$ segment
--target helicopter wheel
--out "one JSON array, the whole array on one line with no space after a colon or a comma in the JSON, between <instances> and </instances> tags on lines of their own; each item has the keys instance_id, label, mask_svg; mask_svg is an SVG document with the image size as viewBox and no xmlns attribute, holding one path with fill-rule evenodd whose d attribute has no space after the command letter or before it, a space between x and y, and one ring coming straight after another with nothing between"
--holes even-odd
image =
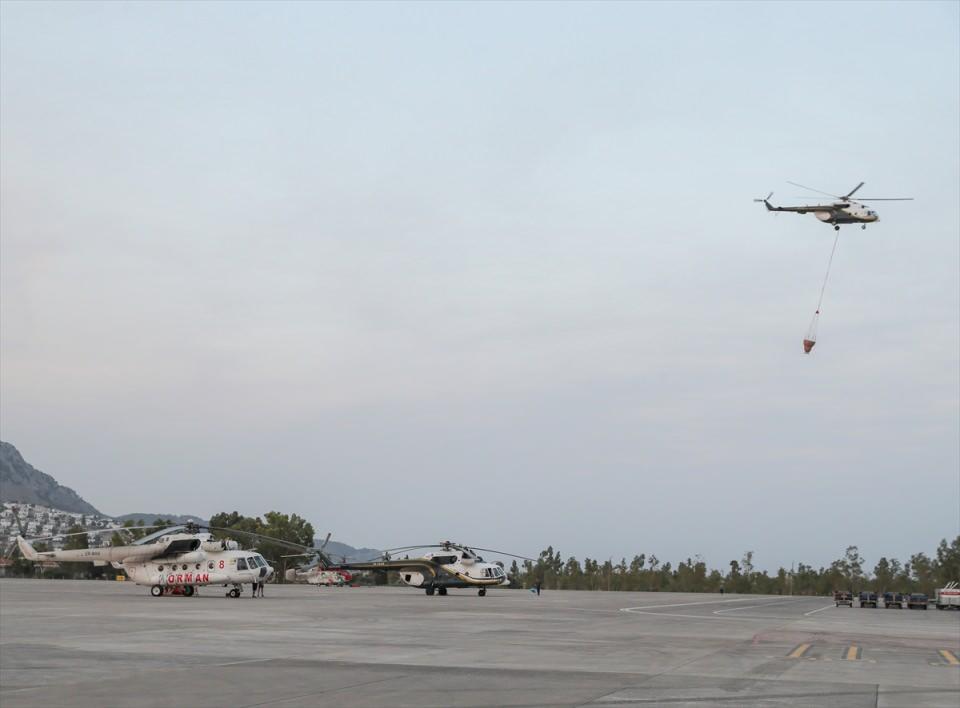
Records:
<instances>
[{"instance_id":1,"label":"helicopter wheel","mask_svg":"<svg viewBox=\"0 0 960 708\"><path fill-rule=\"evenodd\" d=\"M866 228L866 224L864 224L861 226L862 230L865 230Z\"/></svg>"},{"instance_id":2,"label":"helicopter wheel","mask_svg":"<svg viewBox=\"0 0 960 708\"><path fill-rule=\"evenodd\" d=\"M426 589L426 595L430 596L434 595L435 590L433 586L428 586Z\"/></svg>"},{"instance_id":3,"label":"helicopter wheel","mask_svg":"<svg viewBox=\"0 0 960 708\"><path fill-rule=\"evenodd\" d=\"M838 225L834 225L835 232L840 230L840 226Z\"/></svg>"},{"instance_id":4,"label":"helicopter wheel","mask_svg":"<svg viewBox=\"0 0 960 708\"><path fill-rule=\"evenodd\" d=\"M154 597L161 597L163 593L163 588L159 585L155 585L151 587L150 593Z\"/></svg>"},{"instance_id":5,"label":"helicopter wheel","mask_svg":"<svg viewBox=\"0 0 960 708\"><path fill-rule=\"evenodd\" d=\"M440 596L446 596L447 594L447 588L445 587L440 587L436 590Z\"/></svg>"},{"instance_id":6,"label":"helicopter wheel","mask_svg":"<svg viewBox=\"0 0 960 708\"><path fill-rule=\"evenodd\" d=\"M183 594L185 597L189 597L193 596L195 591L193 586L188 585L183 587Z\"/></svg>"},{"instance_id":7,"label":"helicopter wheel","mask_svg":"<svg viewBox=\"0 0 960 708\"><path fill-rule=\"evenodd\" d=\"M478 594L480 597L484 597L486 594L486 588L481 588L480 590L479 588Z\"/></svg>"},{"instance_id":8,"label":"helicopter wheel","mask_svg":"<svg viewBox=\"0 0 960 708\"><path fill-rule=\"evenodd\" d=\"M240 592L238 589L234 588L228 592L228 596L231 598L239 598L240 596Z\"/></svg>"}]
</instances>

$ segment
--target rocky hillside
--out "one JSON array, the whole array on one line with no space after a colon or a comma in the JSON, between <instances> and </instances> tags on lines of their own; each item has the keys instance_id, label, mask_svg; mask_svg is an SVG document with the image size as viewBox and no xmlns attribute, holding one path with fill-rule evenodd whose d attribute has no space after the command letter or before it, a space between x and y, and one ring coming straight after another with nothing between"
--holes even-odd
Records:
<instances>
[{"instance_id":1,"label":"rocky hillside","mask_svg":"<svg viewBox=\"0 0 960 708\"><path fill-rule=\"evenodd\" d=\"M38 470L24 460L21 454L12 444L0 440L0 501L8 501L35 504L71 512L99 515L99 511L82 498L73 490L58 483L53 477Z\"/></svg>"}]
</instances>

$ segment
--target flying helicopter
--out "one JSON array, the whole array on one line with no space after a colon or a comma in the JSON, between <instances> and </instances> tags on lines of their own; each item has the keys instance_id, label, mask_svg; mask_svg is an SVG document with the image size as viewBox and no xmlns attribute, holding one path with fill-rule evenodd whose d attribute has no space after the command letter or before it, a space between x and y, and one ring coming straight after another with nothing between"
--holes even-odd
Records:
<instances>
[{"instance_id":1,"label":"flying helicopter","mask_svg":"<svg viewBox=\"0 0 960 708\"><path fill-rule=\"evenodd\" d=\"M150 586L150 594L155 597L176 593L190 597L197 587L211 585L233 586L226 594L233 598L240 597L242 584L266 581L273 573L273 569L258 552L241 549L237 541L230 539L215 539L212 533L200 533L200 527L190 524L163 528L128 545L69 550L37 551L30 543L52 537L27 539L18 534L16 542L23 557L31 561L86 562L99 566L110 565L125 572L137 585ZM71 535L131 531L126 527L115 527ZM203 528L260 537L256 534L228 529ZM287 544L276 539L269 539L274 543Z\"/></svg>"},{"instance_id":2,"label":"flying helicopter","mask_svg":"<svg viewBox=\"0 0 960 708\"><path fill-rule=\"evenodd\" d=\"M306 556L312 558L309 562L296 568L288 569L285 573L284 577L287 582L296 583L305 583L315 585L319 588L323 586L342 586L352 581L352 574L343 568L334 566L329 556L325 554L325 549L329 542L332 534L328 533L320 547L307 550L303 553L286 555L281 557L289 558ZM342 562L346 562L346 558L342 557Z\"/></svg>"},{"instance_id":3,"label":"flying helicopter","mask_svg":"<svg viewBox=\"0 0 960 708\"><path fill-rule=\"evenodd\" d=\"M906 201L914 198L864 198L852 199L853 195L866 183L861 182L845 195L835 195L788 181L788 184L831 197L838 201L828 204L819 204L799 206L773 206L769 201L773 195L773 191L765 198L753 200L763 203L768 211L779 212L794 212L800 214L813 213L820 221L834 225L834 230L839 230L841 224L860 224L862 229L866 228L867 224L876 222L880 219L878 213L862 203L869 201Z\"/></svg>"},{"instance_id":4,"label":"flying helicopter","mask_svg":"<svg viewBox=\"0 0 960 708\"><path fill-rule=\"evenodd\" d=\"M467 546L449 541L444 541L439 544L427 544L388 549L381 558L363 562L345 563L338 568L353 571L397 571L402 582L409 586L425 590L426 595L446 595L449 588L477 588L479 597L485 596L489 587L510 585L501 563L485 561L476 551L483 551L526 560L534 560L526 557L500 551ZM440 550L426 552L420 557L396 559L390 554L427 548L435 548Z\"/></svg>"}]
</instances>

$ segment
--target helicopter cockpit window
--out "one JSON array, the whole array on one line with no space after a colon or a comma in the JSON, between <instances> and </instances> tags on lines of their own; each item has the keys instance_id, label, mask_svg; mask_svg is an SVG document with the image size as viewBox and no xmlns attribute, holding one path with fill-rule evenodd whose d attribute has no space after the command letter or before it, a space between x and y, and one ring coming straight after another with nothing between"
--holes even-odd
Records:
<instances>
[{"instance_id":1,"label":"helicopter cockpit window","mask_svg":"<svg viewBox=\"0 0 960 708\"><path fill-rule=\"evenodd\" d=\"M247 570L247 566L246 561L242 558L238 558L237 561L237 570Z\"/></svg>"},{"instance_id":2,"label":"helicopter cockpit window","mask_svg":"<svg viewBox=\"0 0 960 708\"><path fill-rule=\"evenodd\" d=\"M250 569L255 569L258 567L256 562L254 558L252 557L248 557L247 560L248 565Z\"/></svg>"}]
</instances>

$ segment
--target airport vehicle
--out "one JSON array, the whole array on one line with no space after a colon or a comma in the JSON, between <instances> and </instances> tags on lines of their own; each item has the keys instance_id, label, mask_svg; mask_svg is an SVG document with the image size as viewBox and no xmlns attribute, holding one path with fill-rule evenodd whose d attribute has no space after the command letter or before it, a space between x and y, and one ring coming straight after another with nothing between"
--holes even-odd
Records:
<instances>
[{"instance_id":1,"label":"airport vehicle","mask_svg":"<svg viewBox=\"0 0 960 708\"><path fill-rule=\"evenodd\" d=\"M860 608L867 607L877 608L878 604L878 598L876 593L871 591L864 591L859 593Z\"/></svg>"},{"instance_id":2,"label":"airport vehicle","mask_svg":"<svg viewBox=\"0 0 960 708\"><path fill-rule=\"evenodd\" d=\"M508 585L509 581L501 563L485 561L476 551L483 551L528 560L532 559L500 551L472 547L448 541L437 544L429 544L388 549L381 558L369 561L344 563L340 568L352 571L394 571L399 573L400 580L407 585L424 590L427 595L446 595L449 588L477 588L479 597L485 596L488 588ZM435 548L440 550L427 552L420 556L412 558L392 559L391 553L424 549Z\"/></svg>"},{"instance_id":3,"label":"airport vehicle","mask_svg":"<svg viewBox=\"0 0 960 708\"><path fill-rule=\"evenodd\" d=\"M928 596L923 593L912 593L907 598L907 605L908 609L917 609L928 610Z\"/></svg>"},{"instance_id":4,"label":"airport vehicle","mask_svg":"<svg viewBox=\"0 0 960 708\"><path fill-rule=\"evenodd\" d=\"M834 599L837 607L842 605L846 605L852 608L853 606L853 596L851 592L847 591L834 591Z\"/></svg>"},{"instance_id":5,"label":"airport vehicle","mask_svg":"<svg viewBox=\"0 0 960 708\"><path fill-rule=\"evenodd\" d=\"M902 593L886 592L883 595L884 608L889 608L894 607L902 610L905 597Z\"/></svg>"},{"instance_id":6,"label":"airport vehicle","mask_svg":"<svg viewBox=\"0 0 960 708\"><path fill-rule=\"evenodd\" d=\"M914 198L864 198L852 199L853 195L864 185L863 181L845 195L835 195L788 181L788 184L831 197L837 201L827 204L815 204L799 206L773 206L769 201L773 195L773 191L765 198L753 200L763 203L768 211L777 212L792 212L800 214L813 213L820 222L832 224L835 230L839 230L841 224L860 224L863 230L867 224L879 221L879 216L876 211L865 206L862 202L873 201L906 201Z\"/></svg>"},{"instance_id":7,"label":"airport vehicle","mask_svg":"<svg viewBox=\"0 0 960 708\"><path fill-rule=\"evenodd\" d=\"M232 586L226 596L236 598L240 596L243 584L266 581L273 573L273 569L258 552L240 549L238 542L230 539L218 540L209 533L201 533L196 526L173 526L158 531L135 541L128 545L68 550L38 551L21 535L15 540L23 557L31 561L86 562L99 566L111 565L122 570L138 585L150 586L151 595L158 597L174 593L192 597L197 587L212 585ZM129 527L119 527L87 532L81 534L130 531Z\"/></svg>"},{"instance_id":8,"label":"airport vehicle","mask_svg":"<svg viewBox=\"0 0 960 708\"><path fill-rule=\"evenodd\" d=\"M960 589L957 582L950 582L944 587L936 590L935 599L935 605L938 610L949 609L960 609Z\"/></svg>"}]
</instances>

